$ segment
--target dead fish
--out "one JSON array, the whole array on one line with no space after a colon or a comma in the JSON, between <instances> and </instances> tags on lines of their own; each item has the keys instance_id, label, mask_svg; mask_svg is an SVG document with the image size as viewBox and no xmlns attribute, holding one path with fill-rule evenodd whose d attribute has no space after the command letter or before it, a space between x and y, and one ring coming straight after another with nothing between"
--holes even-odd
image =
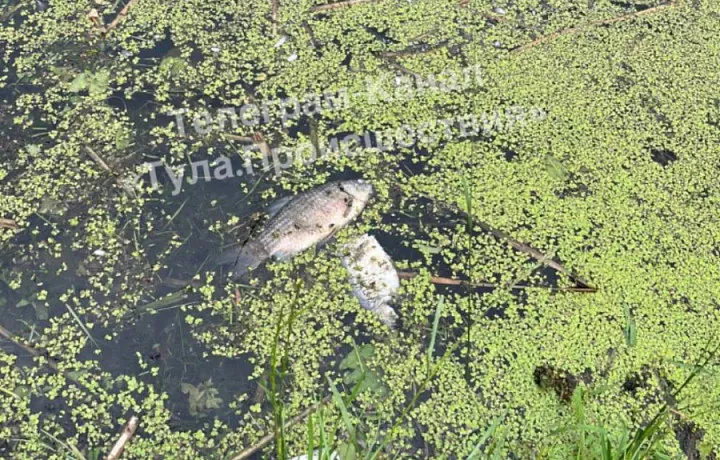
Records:
<instances>
[{"instance_id":1,"label":"dead fish","mask_svg":"<svg viewBox=\"0 0 720 460\"><path fill-rule=\"evenodd\" d=\"M270 218L261 233L241 247L232 249L221 255L217 262L218 265L233 264L233 280L238 278L249 271L253 270L272 256L278 260L286 260L315 245L330 238L333 234L357 217L365 207L373 192L373 185L361 179L331 182L299 194L282 203Z\"/></svg>"},{"instance_id":2,"label":"dead fish","mask_svg":"<svg viewBox=\"0 0 720 460\"><path fill-rule=\"evenodd\" d=\"M362 307L378 315L381 322L389 327L394 328L398 317L394 310L389 303L397 293L400 284L398 275L390 257L378 242L375 237L365 234L353 240L342 248L346 253L341 262L348 272L355 297L359 300Z\"/></svg>"}]
</instances>

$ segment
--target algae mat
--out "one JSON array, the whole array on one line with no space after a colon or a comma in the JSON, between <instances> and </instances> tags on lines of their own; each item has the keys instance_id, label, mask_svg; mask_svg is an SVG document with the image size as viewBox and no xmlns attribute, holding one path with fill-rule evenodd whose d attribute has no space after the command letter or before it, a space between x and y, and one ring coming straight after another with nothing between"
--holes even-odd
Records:
<instances>
[{"instance_id":1,"label":"algae mat","mask_svg":"<svg viewBox=\"0 0 720 460\"><path fill-rule=\"evenodd\" d=\"M110 452L130 416L140 421L121 458L236 458L249 448L257 458L297 456L314 449L325 459L335 450L344 458L607 458L715 458L720 452L720 388L716 356L720 290L719 202L720 132L720 8L712 2L401 1L285 2L280 0L86 3L6 1L0 7L0 336L0 455L11 458L98 458ZM361 217L322 249L309 251L286 263L273 262L239 283L231 283L210 262L223 246L249 238L271 200L335 179L359 177L372 182L377 193ZM365 231L377 236L405 276L394 305L402 322L391 332L352 297L336 248Z\"/></svg>"}]
</instances>

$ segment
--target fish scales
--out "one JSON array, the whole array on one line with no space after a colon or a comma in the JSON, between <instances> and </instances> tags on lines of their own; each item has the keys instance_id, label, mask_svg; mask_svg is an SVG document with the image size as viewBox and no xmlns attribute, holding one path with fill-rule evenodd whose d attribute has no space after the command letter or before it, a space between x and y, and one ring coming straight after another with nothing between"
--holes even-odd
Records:
<instances>
[{"instance_id":1,"label":"fish scales","mask_svg":"<svg viewBox=\"0 0 720 460\"><path fill-rule=\"evenodd\" d=\"M332 193L330 195L326 193L332 184L312 190L289 203L272 219L268 222L267 231L263 232L259 238L260 244L265 247L268 252L272 252L278 244L282 242L282 237L288 234L301 231L313 232L316 224L308 225L303 224L332 216L332 212L326 211L334 209L337 205L336 194ZM319 233L322 229L317 229Z\"/></svg>"},{"instance_id":2,"label":"fish scales","mask_svg":"<svg viewBox=\"0 0 720 460\"><path fill-rule=\"evenodd\" d=\"M245 246L228 251L219 258L218 264L234 263L233 277L237 278L246 272L255 268L267 259L273 257L282 260L293 256L328 238L338 230L346 225L361 213L373 192L372 185L362 180L349 180L332 182L299 194L291 198L269 219L261 233L251 240Z\"/></svg>"}]
</instances>

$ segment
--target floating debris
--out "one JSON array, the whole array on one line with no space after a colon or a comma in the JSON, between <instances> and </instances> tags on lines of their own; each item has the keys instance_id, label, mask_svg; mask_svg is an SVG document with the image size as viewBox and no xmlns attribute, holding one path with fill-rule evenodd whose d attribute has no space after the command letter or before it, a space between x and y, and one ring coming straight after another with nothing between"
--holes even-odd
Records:
<instances>
[{"instance_id":1,"label":"floating debris","mask_svg":"<svg viewBox=\"0 0 720 460\"><path fill-rule=\"evenodd\" d=\"M287 40L289 38L285 35L283 35L274 46L274 48L278 48L284 44Z\"/></svg>"},{"instance_id":2,"label":"floating debris","mask_svg":"<svg viewBox=\"0 0 720 460\"><path fill-rule=\"evenodd\" d=\"M286 260L319 243L327 240L361 213L373 193L373 186L362 179L332 182L297 195L288 200L270 219L261 233L245 245L228 251L221 255L217 262L218 265L234 264L233 279L237 279L245 273L254 269L271 257L281 260Z\"/></svg>"},{"instance_id":3,"label":"floating debris","mask_svg":"<svg viewBox=\"0 0 720 460\"><path fill-rule=\"evenodd\" d=\"M348 253L342 258L342 264L348 271L350 275L350 282L353 287L353 293L358 299L362 307L378 315L381 322L389 327L394 328L398 317L393 308L388 304L396 294L399 288L399 277L390 257L374 237L366 234L361 236L344 246L344 250Z\"/></svg>"}]
</instances>

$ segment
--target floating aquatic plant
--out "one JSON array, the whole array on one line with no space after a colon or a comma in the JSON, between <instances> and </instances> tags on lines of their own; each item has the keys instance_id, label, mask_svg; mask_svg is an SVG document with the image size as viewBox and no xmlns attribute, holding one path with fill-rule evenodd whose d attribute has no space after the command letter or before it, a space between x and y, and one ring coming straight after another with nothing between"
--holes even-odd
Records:
<instances>
[{"instance_id":1,"label":"floating aquatic plant","mask_svg":"<svg viewBox=\"0 0 720 460\"><path fill-rule=\"evenodd\" d=\"M50 2L5 2L0 11L0 308L3 335L0 356L0 457L61 458L109 452L130 415L138 415L141 427L125 447L124 458L230 457L277 435L258 450L283 454L392 455L397 458L512 456L519 458L613 457L643 436L668 456L720 455L718 366L711 362L683 386L709 341L718 340L720 281L717 175L720 111L717 95L717 2L503 1L465 0L305 2L259 1L85 3L57 0ZM306 189L345 173L371 180L377 192L361 221L339 233L326 250L304 253L289 263L275 263L240 285L209 274L211 257L221 245L247 239L266 198ZM403 326L390 334L354 301L334 248L367 231L376 235L400 267L415 275L403 281L396 307ZM211 182L190 163L226 155L239 162L251 157L258 165L270 146L296 148L356 132L397 133L423 126L426 135L389 149L367 146L272 173ZM250 125L217 116L220 109L346 91L347 104L283 121L281 103L269 109L269 121ZM160 159L173 170L187 169L181 196L175 197L164 167L158 169L161 188L151 188L147 170L130 186L126 180ZM446 85L465 69L479 69L479 76L460 90L432 90L432 75ZM280 370L274 390L258 396L273 363ZM176 408L195 393L198 418ZM185 135L180 135L174 111L184 109ZM212 380L214 391L186 385ZM244 153L248 139L259 142L255 153ZM669 397L682 385L681 408ZM433 284L440 278L460 281L457 286ZM292 327L287 327L288 306L295 305Z\"/></svg>"}]
</instances>

